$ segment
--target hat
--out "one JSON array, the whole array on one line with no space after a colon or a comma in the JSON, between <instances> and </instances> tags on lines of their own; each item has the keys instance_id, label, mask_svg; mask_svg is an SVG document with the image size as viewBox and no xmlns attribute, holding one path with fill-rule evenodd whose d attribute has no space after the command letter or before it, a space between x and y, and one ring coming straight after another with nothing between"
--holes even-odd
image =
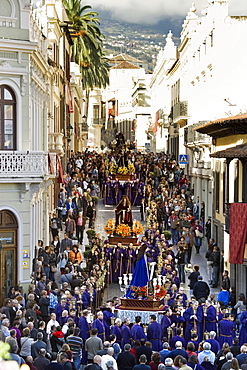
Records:
<instances>
[{"instance_id":1,"label":"hat","mask_svg":"<svg viewBox=\"0 0 247 370\"><path fill-rule=\"evenodd\" d=\"M203 280L203 278L200 274L200 276L198 276L198 280Z\"/></svg>"}]
</instances>

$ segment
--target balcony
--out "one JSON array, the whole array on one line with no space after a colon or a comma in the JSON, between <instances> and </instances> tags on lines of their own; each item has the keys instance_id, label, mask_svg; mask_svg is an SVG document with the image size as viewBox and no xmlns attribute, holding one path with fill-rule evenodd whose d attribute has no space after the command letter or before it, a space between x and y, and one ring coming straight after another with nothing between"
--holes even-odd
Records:
<instances>
[{"instance_id":1,"label":"balcony","mask_svg":"<svg viewBox=\"0 0 247 370\"><path fill-rule=\"evenodd\" d=\"M188 113L188 102L186 101L182 101L180 102L179 102L173 106L172 113L173 122L176 123L180 124L181 128L182 127L187 123Z\"/></svg>"},{"instance_id":2,"label":"balcony","mask_svg":"<svg viewBox=\"0 0 247 370\"><path fill-rule=\"evenodd\" d=\"M0 183L8 183L11 178L11 182L22 183L28 182L37 183L41 182L43 178L55 178L57 170L56 161L56 153L50 153L50 160L51 166L49 166L49 161L48 154L43 152L20 152L0 151ZM53 167L53 174L51 173L52 171L51 167Z\"/></svg>"},{"instance_id":3,"label":"balcony","mask_svg":"<svg viewBox=\"0 0 247 370\"><path fill-rule=\"evenodd\" d=\"M82 123L81 126L81 132L83 133L87 133L88 131L88 127L87 123Z\"/></svg>"},{"instance_id":4,"label":"balcony","mask_svg":"<svg viewBox=\"0 0 247 370\"><path fill-rule=\"evenodd\" d=\"M49 150L52 152L59 153L57 154L62 155L64 154L63 139L63 134L61 133L50 133L49 136Z\"/></svg>"},{"instance_id":5,"label":"balcony","mask_svg":"<svg viewBox=\"0 0 247 370\"><path fill-rule=\"evenodd\" d=\"M105 118L92 118L91 121L92 125L104 125L105 123Z\"/></svg>"},{"instance_id":6,"label":"balcony","mask_svg":"<svg viewBox=\"0 0 247 370\"><path fill-rule=\"evenodd\" d=\"M192 125L187 126L184 130L185 130L184 139L184 145L189 148L200 147L210 146L211 144L211 137L205 134L202 134L196 131L195 129L202 124L201 121L197 123Z\"/></svg>"}]
</instances>

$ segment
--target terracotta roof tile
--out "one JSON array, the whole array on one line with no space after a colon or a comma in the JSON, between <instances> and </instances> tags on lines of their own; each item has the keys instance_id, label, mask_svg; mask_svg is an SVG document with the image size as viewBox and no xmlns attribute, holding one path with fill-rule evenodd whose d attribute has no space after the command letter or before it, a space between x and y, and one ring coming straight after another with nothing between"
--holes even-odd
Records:
<instances>
[{"instance_id":1,"label":"terracotta roof tile","mask_svg":"<svg viewBox=\"0 0 247 370\"><path fill-rule=\"evenodd\" d=\"M243 144L228 148L224 150L220 151L210 154L210 157L215 158L247 158L247 143Z\"/></svg>"},{"instance_id":2,"label":"terracotta roof tile","mask_svg":"<svg viewBox=\"0 0 247 370\"><path fill-rule=\"evenodd\" d=\"M141 68L129 62L125 61L123 61L112 67L109 69L139 69Z\"/></svg>"}]
</instances>

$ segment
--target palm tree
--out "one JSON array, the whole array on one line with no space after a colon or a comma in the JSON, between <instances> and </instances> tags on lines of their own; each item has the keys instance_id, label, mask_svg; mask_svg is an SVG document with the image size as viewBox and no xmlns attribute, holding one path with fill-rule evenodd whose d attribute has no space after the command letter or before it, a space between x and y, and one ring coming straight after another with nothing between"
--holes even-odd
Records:
<instances>
[{"instance_id":1,"label":"palm tree","mask_svg":"<svg viewBox=\"0 0 247 370\"><path fill-rule=\"evenodd\" d=\"M69 26L68 26L73 42L71 49L71 57L80 67L82 75L84 89L92 89L95 87L105 87L108 82L108 65L103 53L103 42L104 38L98 26L100 25L100 20L97 12L90 10L92 9L90 5L82 6L80 0L62 0L69 20Z\"/></svg>"}]
</instances>

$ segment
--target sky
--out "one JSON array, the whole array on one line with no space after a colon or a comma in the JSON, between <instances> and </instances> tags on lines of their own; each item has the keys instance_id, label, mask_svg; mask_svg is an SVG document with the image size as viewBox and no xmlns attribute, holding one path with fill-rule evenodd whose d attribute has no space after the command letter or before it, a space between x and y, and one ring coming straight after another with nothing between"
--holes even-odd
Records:
<instances>
[{"instance_id":1,"label":"sky","mask_svg":"<svg viewBox=\"0 0 247 370\"><path fill-rule=\"evenodd\" d=\"M185 17L192 4L193 0L90 0L89 3L93 8L97 8L97 12L101 9L108 11L111 18L120 21L124 21L132 23L145 24L154 24L166 18L176 19L177 18ZM229 0L229 15L247 15L247 0ZM200 15L200 11L205 7L208 6L208 0L196 0L196 6L198 10L197 14Z\"/></svg>"}]
</instances>

